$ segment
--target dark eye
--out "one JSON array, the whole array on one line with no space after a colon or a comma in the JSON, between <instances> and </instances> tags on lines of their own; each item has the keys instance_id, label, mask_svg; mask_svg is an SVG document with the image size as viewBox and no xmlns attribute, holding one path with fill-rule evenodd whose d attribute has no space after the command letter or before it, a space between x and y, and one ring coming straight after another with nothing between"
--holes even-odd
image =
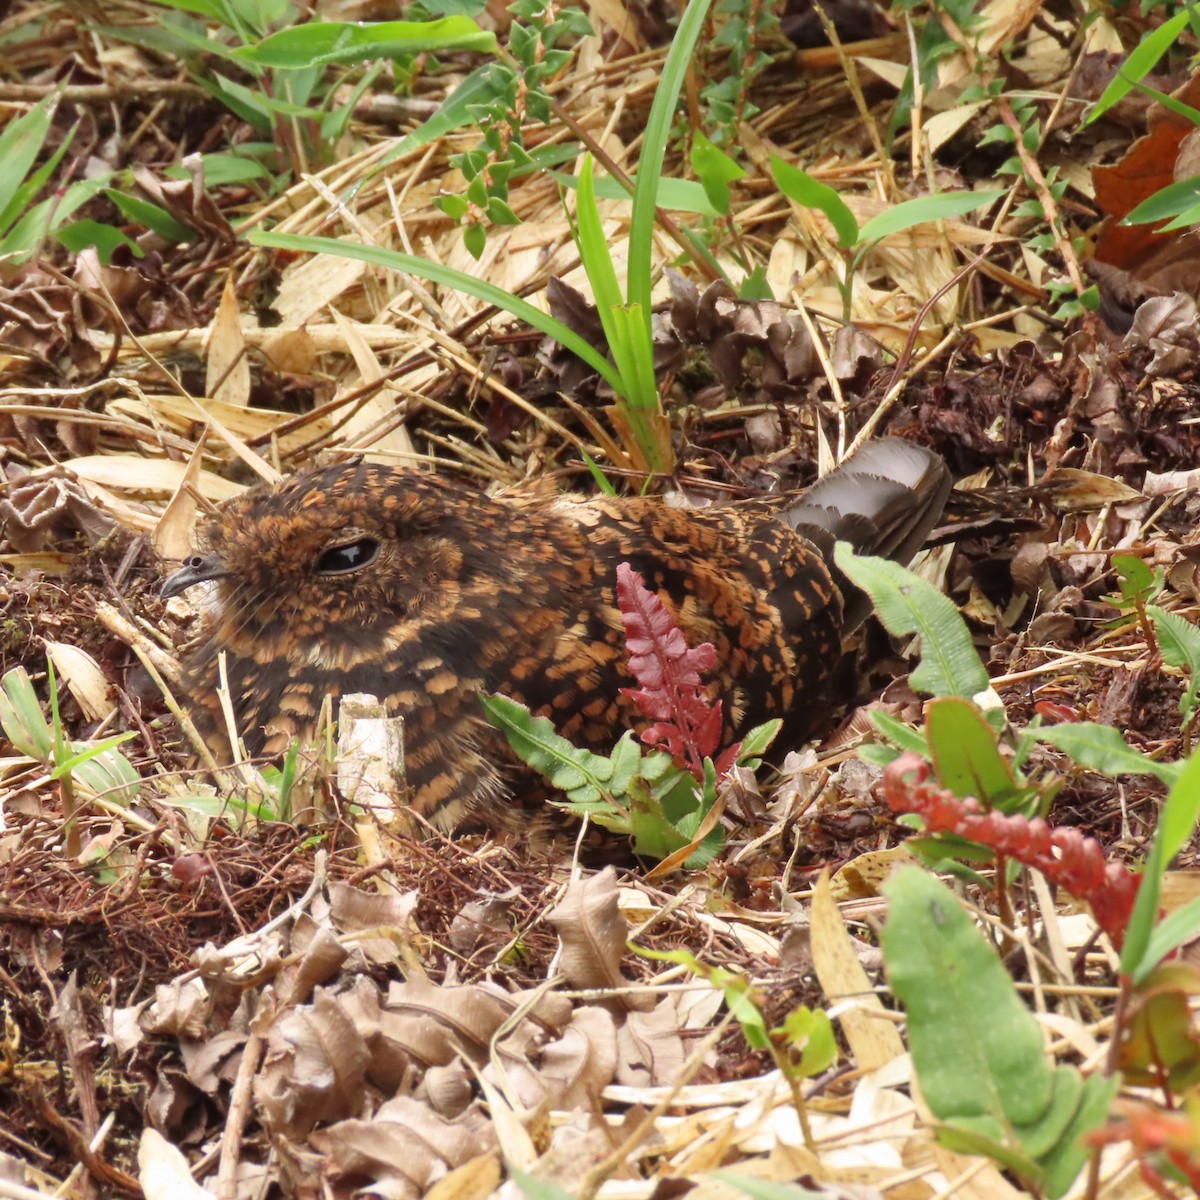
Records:
<instances>
[{"instance_id":1,"label":"dark eye","mask_svg":"<svg viewBox=\"0 0 1200 1200\"><path fill-rule=\"evenodd\" d=\"M374 560L380 550L378 541L369 537L364 537L353 542L329 548L322 553L317 562L316 569L318 574L331 575L350 573L363 568Z\"/></svg>"}]
</instances>

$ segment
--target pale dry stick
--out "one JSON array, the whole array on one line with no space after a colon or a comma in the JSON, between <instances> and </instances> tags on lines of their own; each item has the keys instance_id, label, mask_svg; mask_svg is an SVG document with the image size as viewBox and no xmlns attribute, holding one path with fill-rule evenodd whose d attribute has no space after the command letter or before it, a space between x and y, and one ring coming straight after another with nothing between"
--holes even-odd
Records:
<instances>
[{"instance_id":1,"label":"pale dry stick","mask_svg":"<svg viewBox=\"0 0 1200 1200\"><path fill-rule=\"evenodd\" d=\"M142 100L157 96L198 100L202 101L211 99L209 93L193 84L177 81L132 78L115 84L66 85L60 84L34 85L0 84L0 102L36 104L49 96L54 96L63 101L85 105L125 100Z\"/></svg>"},{"instance_id":2,"label":"pale dry stick","mask_svg":"<svg viewBox=\"0 0 1200 1200\"><path fill-rule=\"evenodd\" d=\"M156 429L152 432L142 425L126 417L104 413L94 413L83 410L57 409L25 404L0 404L0 414L35 417L58 422L93 425L110 428L137 441L153 445L161 449L174 449L185 453L195 448L193 443L177 435ZM31 395L30 389L20 389L20 394L26 397Z\"/></svg>"},{"instance_id":3,"label":"pale dry stick","mask_svg":"<svg viewBox=\"0 0 1200 1200\"><path fill-rule=\"evenodd\" d=\"M213 758L211 752L188 715L178 703L164 676L169 675L177 686L182 680L175 662L148 639L112 605L102 601L97 605L96 614L101 623L121 641L133 650L159 690L167 707L177 719L182 730L208 770L221 778L223 774Z\"/></svg>"},{"instance_id":4,"label":"pale dry stick","mask_svg":"<svg viewBox=\"0 0 1200 1200\"><path fill-rule=\"evenodd\" d=\"M1044 875L1039 870L1030 873L1037 903L1042 913L1042 926L1050 956L1060 977L1068 979L1072 977L1073 967L1057 915L1057 909ZM1071 1016L1082 1023L1083 1019L1076 997L1072 995L1067 997L1067 1005ZM1050 990L1046 983L1039 982L1039 992L1049 994Z\"/></svg>"},{"instance_id":5,"label":"pale dry stick","mask_svg":"<svg viewBox=\"0 0 1200 1200\"><path fill-rule=\"evenodd\" d=\"M797 313L807 332L815 354L821 366L833 396L838 423L838 441L836 458L839 463L845 456L846 416L846 406L843 392L829 356L801 297L797 305ZM816 11L820 11L820 7L816 5Z\"/></svg>"},{"instance_id":6,"label":"pale dry stick","mask_svg":"<svg viewBox=\"0 0 1200 1200\"><path fill-rule=\"evenodd\" d=\"M311 217L323 213L319 197L314 195L301 204L293 194L303 189L312 190L306 182L297 182L275 199L254 212L251 216L234 227L234 231L239 237L271 217L280 209L289 210L278 226L280 231L293 231ZM314 178L332 177L331 188L338 191L361 178L364 165L370 165L371 160L385 156L391 148L385 140L350 158L331 165L315 174ZM415 149L396 161L416 156L419 150Z\"/></svg>"},{"instance_id":7,"label":"pale dry stick","mask_svg":"<svg viewBox=\"0 0 1200 1200\"><path fill-rule=\"evenodd\" d=\"M97 279L96 285L107 304L111 313L121 324L130 340L148 360L161 372L171 390L194 405L201 416L227 444L239 458L267 483L279 482L280 475L239 437L230 430L214 415L206 410L150 351L133 331L102 280Z\"/></svg>"},{"instance_id":8,"label":"pale dry stick","mask_svg":"<svg viewBox=\"0 0 1200 1200\"><path fill-rule=\"evenodd\" d=\"M862 122L866 128L887 183L883 199L887 202L888 196L895 193L896 186L891 159L881 138L871 111L865 100L857 72L857 67L846 54L836 28L821 4L814 4L813 8L835 53ZM919 70L914 66L914 113L917 112L917 98L920 89ZM906 13L906 23L910 23Z\"/></svg>"},{"instance_id":9,"label":"pale dry stick","mask_svg":"<svg viewBox=\"0 0 1200 1200\"><path fill-rule=\"evenodd\" d=\"M330 207L330 215L339 214L343 221L354 230L364 245L378 246L377 241L361 222L356 213L351 210L320 180L313 176L305 176L316 192ZM401 282L420 302L435 319L447 325L453 324L449 316L419 278L396 268L384 268L390 273L395 275Z\"/></svg>"},{"instance_id":10,"label":"pale dry stick","mask_svg":"<svg viewBox=\"0 0 1200 1200\"><path fill-rule=\"evenodd\" d=\"M239 1192L237 1179L243 1133L249 1117L253 1081L257 1074L266 1046L266 1037L254 1029L254 1025L263 1020L263 1010L269 1001L260 998L259 1009L251 1026L251 1031L243 1045L237 1073L231 1090L227 1113L221 1139L220 1156L217 1174L217 1200L237 1200Z\"/></svg>"}]
</instances>

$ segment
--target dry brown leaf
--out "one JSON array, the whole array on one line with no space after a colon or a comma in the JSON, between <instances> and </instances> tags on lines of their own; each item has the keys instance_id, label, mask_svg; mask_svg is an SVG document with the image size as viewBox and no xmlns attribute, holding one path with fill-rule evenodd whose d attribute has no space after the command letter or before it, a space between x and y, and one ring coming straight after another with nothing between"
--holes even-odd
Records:
<instances>
[{"instance_id":1,"label":"dry brown leaf","mask_svg":"<svg viewBox=\"0 0 1200 1200\"><path fill-rule=\"evenodd\" d=\"M368 432L396 415L397 407L403 404L403 396L394 385L383 381L379 390L354 411L340 431L343 444L369 446L372 450L415 455L416 448L406 427L400 424L383 434ZM357 391L361 385L378 383L384 379L385 372L374 351L361 333L358 323L350 321L335 308L330 310L335 322L344 334L346 346L358 370L359 379L344 381L341 392ZM387 462L392 460L385 454L375 460Z\"/></svg>"},{"instance_id":2,"label":"dry brown leaf","mask_svg":"<svg viewBox=\"0 0 1200 1200\"><path fill-rule=\"evenodd\" d=\"M159 557L168 560L182 560L191 552L195 525L199 506L195 496L200 487L204 443L206 439L202 435L188 462L179 484L159 519L152 535L152 544Z\"/></svg>"},{"instance_id":3,"label":"dry brown leaf","mask_svg":"<svg viewBox=\"0 0 1200 1200\"><path fill-rule=\"evenodd\" d=\"M613 1017L607 1009L595 1004L577 1009L558 1038L547 1042L533 1022L525 1021L496 1045L494 1062L483 1071L483 1077L492 1081L515 1107L532 1111L543 1105L556 1109L593 1108L599 1105L600 1093L612 1081L617 1061L616 1032Z\"/></svg>"},{"instance_id":4,"label":"dry brown leaf","mask_svg":"<svg viewBox=\"0 0 1200 1200\"><path fill-rule=\"evenodd\" d=\"M45 639L44 645L53 662L60 681L65 682L88 720L96 722L106 719L116 706L110 695L110 685L98 663L88 652L78 647Z\"/></svg>"},{"instance_id":5,"label":"dry brown leaf","mask_svg":"<svg viewBox=\"0 0 1200 1200\"><path fill-rule=\"evenodd\" d=\"M169 1142L155 1129L146 1126L141 1135L138 1151L138 1178L147 1200L212 1200L212 1195L198 1184L193 1178L186 1158L178 1148Z\"/></svg>"},{"instance_id":6,"label":"dry brown leaf","mask_svg":"<svg viewBox=\"0 0 1200 1200\"><path fill-rule=\"evenodd\" d=\"M867 852L845 863L834 875L830 884L832 897L837 902L878 896L882 884L892 872L896 865L913 861L911 853L903 844L878 851Z\"/></svg>"},{"instance_id":7,"label":"dry brown leaf","mask_svg":"<svg viewBox=\"0 0 1200 1200\"><path fill-rule=\"evenodd\" d=\"M250 365L241 326L241 319L232 272L226 278L221 301L213 319L207 350L205 393L208 398L239 407L248 405L251 383Z\"/></svg>"},{"instance_id":8,"label":"dry brown leaf","mask_svg":"<svg viewBox=\"0 0 1200 1200\"><path fill-rule=\"evenodd\" d=\"M819 981L830 1005L841 1008L838 1018L859 1070L872 1071L905 1053L905 1048L899 1033L887 1018L885 1011L857 957L849 934L831 894L828 874L823 872L814 893L811 913L813 959Z\"/></svg>"},{"instance_id":9,"label":"dry brown leaf","mask_svg":"<svg viewBox=\"0 0 1200 1200\"><path fill-rule=\"evenodd\" d=\"M1112 477L1074 468L1060 468L1046 485L1054 508L1059 511L1075 511L1101 508L1108 504L1119 504L1143 499L1142 494L1119 480Z\"/></svg>"},{"instance_id":10,"label":"dry brown leaf","mask_svg":"<svg viewBox=\"0 0 1200 1200\"><path fill-rule=\"evenodd\" d=\"M364 1036L341 998L328 989L319 989L312 1004L285 1011L271 1026L267 1034L267 1049L260 1072L254 1080L254 1096L270 1129L279 1134L293 1137L307 1135L319 1122L342 1120L362 1110L365 1103L365 1079L370 1056Z\"/></svg>"},{"instance_id":11,"label":"dry brown leaf","mask_svg":"<svg viewBox=\"0 0 1200 1200\"><path fill-rule=\"evenodd\" d=\"M356 938L355 943L372 963L393 963L397 957L396 937L407 938L412 932L412 916L420 897L415 890L402 893L385 893L357 888L342 882L329 884L332 921L342 934L359 934L369 931L379 931L377 936L369 938ZM396 931L390 937L388 931Z\"/></svg>"},{"instance_id":12,"label":"dry brown leaf","mask_svg":"<svg viewBox=\"0 0 1200 1200\"><path fill-rule=\"evenodd\" d=\"M561 946L561 970L572 987L578 989L624 988L628 983L621 971L621 963L626 951L629 928L619 909L615 872L610 866L602 871L587 878L572 881L559 904L547 913L547 918L557 931ZM625 1008L646 1011L654 1006L653 996L645 995L628 995L613 998Z\"/></svg>"},{"instance_id":13,"label":"dry brown leaf","mask_svg":"<svg viewBox=\"0 0 1200 1200\"><path fill-rule=\"evenodd\" d=\"M630 1086L670 1085L678 1079L686 1058L683 1042L680 1035L681 1023L677 996L669 996L660 1001L651 1012L630 1012L617 1032L617 1078L620 1083ZM713 988L714 993L720 998L719 989Z\"/></svg>"},{"instance_id":14,"label":"dry brown leaf","mask_svg":"<svg viewBox=\"0 0 1200 1200\"><path fill-rule=\"evenodd\" d=\"M394 1199L411 1196L415 1200L428 1194L428 1189L452 1169L476 1159L495 1144L494 1132L488 1119L477 1108L452 1121L436 1116L422 1102L399 1095L384 1103L370 1119L346 1119L312 1135L311 1142L328 1157L327 1169L352 1179L358 1188L367 1180L366 1191L380 1191Z\"/></svg>"}]
</instances>

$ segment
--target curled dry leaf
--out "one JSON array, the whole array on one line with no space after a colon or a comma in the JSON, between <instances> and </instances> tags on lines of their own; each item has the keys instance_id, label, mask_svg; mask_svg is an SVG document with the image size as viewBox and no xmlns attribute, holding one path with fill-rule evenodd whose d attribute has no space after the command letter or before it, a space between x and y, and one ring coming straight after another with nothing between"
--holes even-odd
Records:
<instances>
[{"instance_id":1,"label":"curled dry leaf","mask_svg":"<svg viewBox=\"0 0 1200 1200\"><path fill-rule=\"evenodd\" d=\"M205 396L240 407L248 404L251 384L250 366L241 325L241 318L232 275L227 275L219 306L213 318L207 350Z\"/></svg>"},{"instance_id":2,"label":"curled dry leaf","mask_svg":"<svg viewBox=\"0 0 1200 1200\"><path fill-rule=\"evenodd\" d=\"M154 1003L142 1014L140 1025L146 1033L157 1035L172 1034L182 1039L195 1040L202 1036L211 1007L208 991L200 979L192 979L186 982L178 980L156 987Z\"/></svg>"},{"instance_id":3,"label":"curled dry leaf","mask_svg":"<svg viewBox=\"0 0 1200 1200\"><path fill-rule=\"evenodd\" d=\"M543 1104L556 1109L597 1108L602 1090L613 1080L617 1059L616 1031L612 1015L598 1004L577 1008L559 1037L546 1043L544 1032L530 1022L525 1022L496 1046L501 1072L490 1064L484 1072L517 1109L535 1110Z\"/></svg>"},{"instance_id":4,"label":"curled dry leaf","mask_svg":"<svg viewBox=\"0 0 1200 1200\"><path fill-rule=\"evenodd\" d=\"M348 1119L312 1135L311 1142L328 1157L328 1165L335 1174L368 1190L381 1192L394 1200L419 1200L435 1182L452 1169L488 1151L496 1143L490 1121L478 1110L471 1110L455 1120L447 1120L432 1112L426 1105L410 1097L399 1096L385 1102L370 1119Z\"/></svg>"},{"instance_id":5,"label":"curled dry leaf","mask_svg":"<svg viewBox=\"0 0 1200 1200\"><path fill-rule=\"evenodd\" d=\"M113 530L116 522L92 501L78 482L58 472L30 477L10 483L0 497L0 540L19 553L32 553L42 550L58 535L80 533L93 544Z\"/></svg>"},{"instance_id":6,"label":"curled dry leaf","mask_svg":"<svg viewBox=\"0 0 1200 1200\"><path fill-rule=\"evenodd\" d=\"M115 707L115 702L109 698L110 685L99 665L88 652L78 647L63 643L46 640L44 644L60 680L65 683L89 721L98 722L108 717Z\"/></svg>"},{"instance_id":7,"label":"curled dry leaf","mask_svg":"<svg viewBox=\"0 0 1200 1200\"><path fill-rule=\"evenodd\" d=\"M146 1200L211 1200L211 1194L193 1180L186 1157L153 1128L148 1127L142 1132L138 1152L138 1175Z\"/></svg>"},{"instance_id":8,"label":"curled dry leaf","mask_svg":"<svg viewBox=\"0 0 1200 1200\"><path fill-rule=\"evenodd\" d=\"M628 983L620 970L630 930L619 909L615 873L610 866L589 878L572 881L560 903L546 915L558 933L561 945L561 969L571 986L578 989L617 989L627 987ZM650 995L614 997L614 1002L629 1010L649 1010L655 1002Z\"/></svg>"},{"instance_id":9,"label":"curled dry leaf","mask_svg":"<svg viewBox=\"0 0 1200 1200\"><path fill-rule=\"evenodd\" d=\"M686 1057L680 1031L680 1016L677 996L668 996L647 1012L630 1012L617 1033L618 1057L616 1067L617 1082L627 1086L667 1086L677 1082Z\"/></svg>"},{"instance_id":10,"label":"curled dry leaf","mask_svg":"<svg viewBox=\"0 0 1200 1200\"><path fill-rule=\"evenodd\" d=\"M306 1136L319 1122L341 1120L362 1111L366 1097L364 1089L370 1056L365 1038L340 998L329 989L319 988L312 1004L289 1009L274 1022L267 1034L267 1050L260 1073L254 1080L254 1096L268 1125L277 1134L290 1137Z\"/></svg>"}]
</instances>

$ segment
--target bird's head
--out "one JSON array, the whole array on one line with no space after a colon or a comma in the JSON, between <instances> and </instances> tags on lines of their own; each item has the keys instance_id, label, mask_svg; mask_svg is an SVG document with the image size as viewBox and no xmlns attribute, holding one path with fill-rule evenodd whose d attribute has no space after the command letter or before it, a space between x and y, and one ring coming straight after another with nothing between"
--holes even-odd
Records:
<instances>
[{"instance_id":1,"label":"bird's head","mask_svg":"<svg viewBox=\"0 0 1200 1200\"><path fill-rule=\"evenodd\" d=\"M211 638L220 646L261 660L279 656L308 661L328 656L327 666L348 665L359 656L387 648L381 642L398 621L443 617L465 581L478 573L493 533L499 546L508 533L494 503L442 481L414 472L357 461L303 473L273 487L255 489L226 503L198 535L198 551L163 583L162 594L168 598L202 582L210 585L202 603L209 613ZM470 518L471 531L463 530L464 514Z\"/></svg>"}]
</instances>

